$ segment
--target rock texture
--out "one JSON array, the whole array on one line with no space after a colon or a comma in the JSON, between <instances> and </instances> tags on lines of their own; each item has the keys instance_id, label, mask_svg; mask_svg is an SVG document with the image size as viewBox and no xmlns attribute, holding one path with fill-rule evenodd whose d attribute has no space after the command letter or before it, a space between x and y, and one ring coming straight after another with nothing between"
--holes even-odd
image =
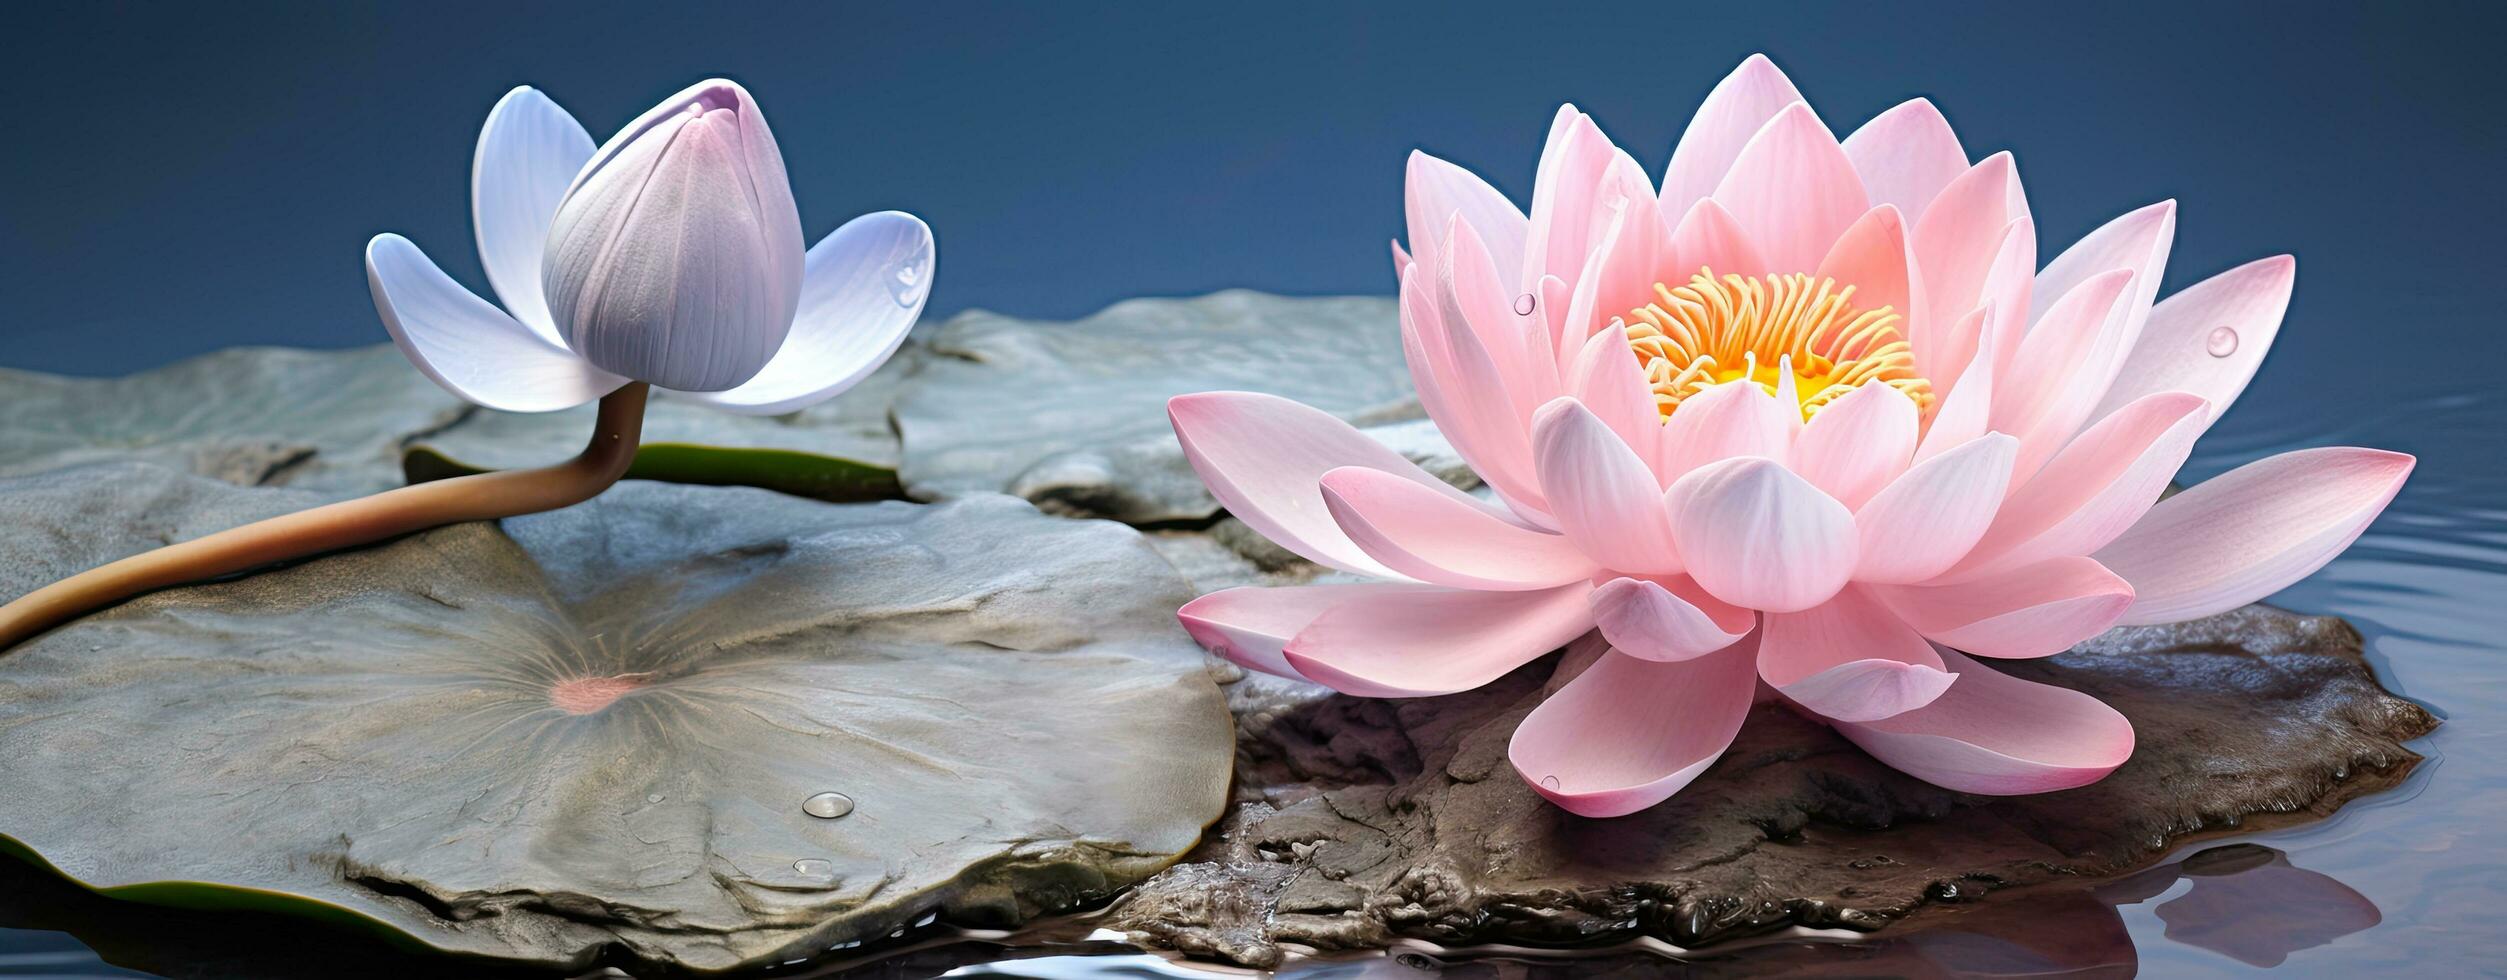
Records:
<instances>
[{"instance_id":1,"label":"rock texture","mask_svg":"<svg viewBox=\"0 0 2507 980\"><path fill-rule=\"evenodd\" d=\"M2107 700L2133 720L2141 746L2130 762L2102 782L2063 793L2000 799L1953 794L1889 770L1825 728L1774 704L1761 704L1724 758L1668 804L1623 819L1587 820L1546 805L1521 783L1504 758L1509 733L1540 698L1560 658L1545 658L1480 691L1417 701L1360 700L1257 676L1232 685L1240 732L1236 806L1204 848L1122 900L1106 924L1145 944L1262 967L1279 963L1285 943L1328 950L1380 947L1401 936L1441 942L1589 946L1651 936L1686 948L1793 926L1870 930L1933 905L1965 901L2002 887L2112 877L2148 863L2190 835L2324 815L2351 798L2393 785L2420 758L2401 744L2435 726L2427 712L2380 689L2362 658L2357 633L2341 621L2253 607L2194 623L2116 631L2068 655L1996 665L2023 678L2073 687Z\"/></svg>"},{"instance_id":2,"label":"rock texture","mask_svg":"<svg viewBox=\"0 0 2507 980\"><path fill-rule=\"evenodd\" d=\"M1053 512L1109 517L1137 524L1206 520L1218 509L1184 461L1165 417L1164 402L1173 395L1212 390L1250 390L1277 393L1350 420L1448 479L1467 480L1467 471L1421 415L1401 351L1395 304L1386 297L1295 299L1236 290L1188 299L1130 299L1074 323L1029 321L980 311L957 316L932 335L922 368L905 381L893 412L905 447L899 474L908 494L927 501L965 492L1000 491L1026 498Z\"/></svg>"},{"instance_id":3,"label":"rock texture","mask_svg":"<svg viewBox=\"0 0 2507 980\"><path fill-rule=\"evenodd\" d=\"M0 756L9 767L0 831L90 888L162 901L236 900L235 887L271 892L377 919L435 948L580 970L602 961L708 970L805 957L929 919L998 926L1104 899L1194 845L1226 796L1231 735L1221 695L1171 614L1188 588L1129 528L1046 517L1018 500L986 494L944 504L827 505L751 490L624 484L586 506L495 524L463 524L242 579L157 593L62 627L0 655ZM0 531L0 589L14 595L80 566L308 503L310 494L235 487L138 463L75 468L0 484L12 518Z\"/></svg>"}]
</instances>

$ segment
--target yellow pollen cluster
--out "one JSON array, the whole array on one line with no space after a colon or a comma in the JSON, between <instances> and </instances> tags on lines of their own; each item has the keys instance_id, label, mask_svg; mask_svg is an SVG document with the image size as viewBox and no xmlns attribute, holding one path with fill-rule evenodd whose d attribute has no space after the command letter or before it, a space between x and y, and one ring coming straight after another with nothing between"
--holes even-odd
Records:
<instances>
[{"instance_id":1,"label":"yellow pollen cluster","mask_svg":"<svg viewBox=\"0 0 2507 980\"><path fill-rule=\"evenodd\" d=\"M1668 420L1681 401L1713 385L1746 379L1780 395L1787 372L1805 419L1857 387L1875 381L1893 386L1927 411L1935 398L1928 380L1916 374L1912 349L1899 328L1900 317L1888 307L1860 311L1852 304L1853 287L1801 274L1762 277L1716 276L1706 268L1682 286L1655 285L1656 302L1630 313L1625 321L1626 338L1641 363L1662 417Z\"/></svg>"}]
</instances>

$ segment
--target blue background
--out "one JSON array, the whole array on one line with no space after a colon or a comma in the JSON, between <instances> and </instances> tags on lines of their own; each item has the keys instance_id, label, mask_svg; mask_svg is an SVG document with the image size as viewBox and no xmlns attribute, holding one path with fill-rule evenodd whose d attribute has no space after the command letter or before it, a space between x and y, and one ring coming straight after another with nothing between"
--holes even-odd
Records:
<instances>
[{"instance_id":1,"label":"blue background","mask_svg":"<svg viewBox=\"0 0 2507 980\"><path fill-rule=\"evenodd\" d=\"M864 5L413 3L385 7L12 3L0 8L1 70L16 105L0 177L0 364L85 374L119 374L237 343L338 347L383 341L359 264L363 242L382 230L407 233L464 283L484 288L470 241L467 189L473 142L488 107L513 84L538 85L601 137L659 98L712 73L737 78L757 93L778 130L811 240L865 209L900 208L925 216L941 239L934 315L979 306L1027 316L1077 317L1122 297L1246 286L1292 294L1390 293L1385 241L1401 233L1401 164L1414 146L1466 164L1522 200L1553 108L1573 100L1657 173L1698 99L1749 52L1768 51L1840 134L1905 97L1930 95L1976 155L2015 149L2048 257L2110 215L2171 195L2184 203L2170 289L2255 256L2297 252L2301 281L2290 334L2257 384L2263 398L2447 370L2447 348L2497 353L2502 136L2496 9L2432 6L2374 10L2312 5L1948 5L1499 6L935 4Z\"/></svg>"}]
</instances>

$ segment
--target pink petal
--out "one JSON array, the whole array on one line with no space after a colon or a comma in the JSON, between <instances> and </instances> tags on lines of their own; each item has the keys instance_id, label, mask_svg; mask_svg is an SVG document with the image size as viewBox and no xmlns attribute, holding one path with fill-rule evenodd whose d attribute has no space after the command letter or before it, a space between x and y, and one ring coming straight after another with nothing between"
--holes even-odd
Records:
<instances>
[{"instance_id":1,"label":"pink petal","mask_svg":"<svg viewBox=\"0 0 2507 980\"><path fill-rule=\"evenodd\" d=\"M1240 666L1280 676L1303 679L1285 659L1282 650L1287 641L1330 607L1357 597L1437 591L1425 586L1373 583L1310 585L1272 588L1242 587L1211 593L1186 604L1176 613L1189 634L1209 651Z\"/></svg>"},{"instance_id":2,"label":"pink petal","mask_svg":"<svg viewBox=\"0 0 2507 980\"><path fill-rule=\"evenodd\" d=\"M1938 586L1877 587L1874 593L1894 612L1929 639L1974 655L2001 658L2041 657L2061 653L2113 626L2134 600L2133 587L2092 559L2075 556L2053 558L1969 582Z\"/></svg>"},{"instance_id":3,"label":"pink petal","mask_svg":"<svg viewBox=\"0 0 2507 980\"><path fill-rule=\"evenodd\" d=\"M1321 494L1334 520L1358 547L1393 571L1425 582L1464 589L1515 591L1544 589L1588 578L1597 568L1568 538L1511 523L1479 501L1455 497L1389 472L1358 466L1333 469L1320 479Z\"/></svg>"},{"instance_id":4,"label":"pink petal","mask_svg":"<svg viewBox=\"0 0 2507 980\"><path fill-rule=\"evenodd\" d=\"M1924 275L1924 293L1936 313L1928 322L1911 324L1910 340L1917 354L1920 372L1937 380L1955 376L1939 361L1946 346L1940 332L1983 303L1985 282L2013 222L2028 215L2011 154L2004 152L1987 157L1950 182L1915 223L1912 238L1918 266Z\"/></svg>"},{"instance_id":5,"label":"pink petal","mask_svg":"<svg viewBox=\"0 0 2507 980\"><path fill-rule=\"evenodd\" d=\"M1573 398L1561 398L1542 408L1533 421L1534 458L1545 496L1564 536L1591 563L1619 572L1670 573L1680 570L1660 487L1647 463L1609 426Z\"/></svg>"},{"instance_id":6,"label":"pink petal","mask_svg":"<svg viewBox=\"0 0 2507 980\"><path fill-rule=\"evenodd\" d=\"M1844 231L1817 266L1816 276L1835 279L1840 285L1854 288L1854 305L1866 312L1888 307L1910 325L1929 316L1922 292L1922 285L1909 244L1907 225L1897 208L1883 203L1866 212Z\"/></svg>"},{"instance_id":7,"label":"pink petal","mask_svg":"<svg viewBox=\"0 0 2507 980\"><path fill-rule=\"evenodd\" d=\"M1917 348L1919 367L1933 380L1936 392L1953 392L1966 375L1978 350L1988 348L2001 353L1992 370L1999 372L2008 369L2011 354L2017 351L2028 325L2027 315L2034 275L2035 243L2032 219L2023 217L2006 226L2001 244L1986 271L1980 304L1945 330L1938 321L1957 315L1952 311L1933 308L1934 323L1916 333L1926 338Z\"/></svg>"},{"instance_id":8,"label":"pink petal","mask_svg":"<svg viewBox=\"0 0 2507 980\"><path fill-rule=\"evenodd\" d=\"M1759 676L1792 701L1824 717L1842 721L1871 721L1913 710L1939 697L1955 678L1943 669L1943 662L1930 643L1860 589L1849 589L1820 605L1800 612L1768 614L1761 629Z\"/></svg>"},{"instance_id":9,"label":"pink petal","mask_svg":"<svg viewBox=\"0 0 2507 980\"><path fill-rule=\"evenodd\" d=\"M2246 386L2272 343L2283 320L2294 286L2295 260L2283 254L2240 266L2180 291L2154 307L2138 343L2130 350L2117 379L2091 417L2100 417L2147 393L2170 390L2190 392L2208 399L2213 419L2228 409Z\"/></svg>"},{"instance_id":10,"label":"pink petal","mask_svg":"<svg viewBox=\"0 0 2507 980\"><path fill-rule=\"evenodd\" d=\"M1657 661L1685 660L1720 650L1748 634L1757 623L1756 614L1715 599L1684 575L1661 579L1616 578L1595 590L1589 600L1596 626L1613 647L1630 656Z\"/></svg>"},{"instance_id":11,"label":"pink petal","mask_svg":"<svg viewBox=\"0 0 2507 980\"><path fill-rule=\"evenodd\" d=\"M1617 433L1623 443L1643 457L1651 473L1660 465L1663 423L1652 391L1622 333L1606 331L1591 336L1573 364L1567 384L1568 393Z\"/></svg>"},{"instance_id":12,"label":"pink petal","mask_svg":"<svg viewBox=\"0 0 2507 980\"><path fill-rule=\"evenodd\" d=\"M2097 781L2129 758L2135 741L2131 725L2122 715L2087 694L2014 678L1951 651L1940 654L1960 681L1928 706L1877 722L1835 724L1838 731L1884 763L1916 777L1956 791L1990 795L2019 795L2073 788Z\"/></svg>"},{"instance_id":13,"label":"pink petal","mask_svg":"<svg viewBox=\"0 0 2507 980\"><path fill-rule=\"evenodd\" d=\"M1615 654L1606 639L1596 630L1579 635L1561 650L1558 661L1542 689L1541 696L1545 698L1555 693L1587 670L1603 656Z\"/></svg>"},{"instance_id":14,"label":"pink petal","mask_svg":"<svg viewBox=\"0 0 2507 980\"><path fill-rule=\"evenodd\" d=\"M1776 113L1745 147L1712 196L1732 213L1753 243L1777 272L1813 269L1841 234L1869 208L1861 182L1831 133L1806 104L1796 103Z\"/></svg>"},{"instance_id":15,"label":"pink petal","mask_svg":"<svg viewBox=\"0 0 2507 980\"><path fill-rule=\"evenodd\" d=\"M1550 348L1562 367L1569 363L1568 359L1574 349L1565 338L1571 332L1567 314L1572 304L1574 289L1558 276L1544 276L1534 288L1535 304L1535 318L1540 322L1542 335L1549 338Z\"/></svg>"},{"instance_id":16,"label":"pink petal","mask_svg":"<svg viewBox=\"0 0 2507 980\"><path fill-rule=\"evenodd\" d=\"M1949 575L1963 579L2059 556L2089 554L2108 544L2143 517L2186 458L2205 421L2205 405L2197 396L2165 392L2147 396L2093 425L2036 475L2009 496L1984 538Z\"/></svg>"},{"instance_id":17,"label":"pink petal","mask_svg":"<svg viewBox=\"0 0 2507 980\"><path fill-rule=\"evenodd\" d=\"M1694 202L1710 197L1741 155L1745 146L1771 118L1789 105L1804 101L1800 93L1779 69L1762 54L1753 54L1715 86L1702 102L1674 150L1662 184L1660 196L1667 211L1685 212Z\"/></svg>"},{"instance_id":18,"label":"pink petal","mask_svg":"<svg viewBox=\"0 0 2507 980\"><path fill-rule=\"evenodd\" d=\"M1555 352L1561 364L1569 364L1591 337L1612 332L1624 313L1649 300L1655 251L1650 213L1641 221L1633 219L1626 206L1614 210L1596 228L1599 239L1577 276L1555 342L1563 346Z\"/></svg>"},{"instance_id":19,"label":"pink petal","mask_svg":"<svg viewBox=\"0 0 2507 980\"><path fill-rule=\"evenodd\" d=\"M1971 365L1963 372L1957 384L1936 402L1932 418L1914 454L1914 461L1921 463L1987 434L1996 386L1996 342L1991 335L1993 321L2007 317L2016 320L2020 315L2016 311L2007 314L1991 309L1979 309L1976 314L1983 322L1979 327L1987 333Z\"/></svg>"},{"instance_id":20,"label":"pink petal","mask_svg":"<svg viewBox=\"0 0 2507 980\"><path fill-rule=\"evenodd\" d=\"M1608 653L1526 716L1510 740L1509 757L1520 776L1545 798L1580 816L1614 818L1661 803L1706 770L1727 749L1750 710L1755 679L1751 669L1754 644L1745 640L1724 650L1685 661L1661 662Z\"/></svg>"},{"instance_id":21,"label":"pink petal","mask_svg":"<svg viewBox=\"0 0 2507 980\"><path fill-rule=\"evenodd\" d=\"M1169 416L1187 460L1221 506L1266 538L1319 564L1359 574L1399 578L1349 540L1332 519L1318 486L1322 475L1334 469L1355 464L1385 471L1476 507L1478 502L1417 467L1399 454L1328 413L1274 395L1246 392L1212 392L1179 396L1168 401Z\"/></svg>"},{"instance_id":22,"label":"pink petal","mask_svg":"<svg viewBox=\"0 0 2507 980\"><path fill-rule=\"evenodd\" d=\"M1405 185L1405 206L1410 244L1420 265L1431 270L1441 267L1442 257L1438 252L1452 220L1459 215L1477 231L1502 269L1517 269L1521 265L1527 226L1522 210L1480 178L1459 166L1415 150L1408 161Z\"/></svg>"},{"instance_id":23,"label":"pink petal","mask_svg":"<svg viewBox=\"0 0 2507 980\"><path fill-rule=\"evenodd\" d=\"M1822 409L1805 427L1793 447L1794 469L1812 484L1850 509L1859 507L1906 470L1918 439L1919 411L1911 398L1890 385L1874 383L1863 385Z\"/></svg>"},{"instance_id":24,"label":"pink petal","mask_svg":"<svg viewBox=\"0 0 2507 980\"><path fill-rule=\"evenodd\" d=\"M1365 697L1411 697L1447 694L1482 686L1592 629L1587 600L1591 586L1579 583L1551 590L1530 592L1424 591L1363 596L1331 606L1291 639L1282 653L1296 672L1343 693Z\"/></svg>"},{"instance_id":25,"label":"pink petal","mask_svg":"<svg viewBox=\"0 0 2507 980\"><path fill-rule=\"evenodd\" d=\"M1435 274L1415 264L1405 269L1399 284L1399 316L1405 360L1417 394L1427 415L1467 464L1477 472L1489 452L1475 444L1473 419L1459 397L1466 391L1456 373L1445 337L1446 328L1436 295Z\"/></svg>"},{"instance_id":26,"label":"pink petal","mask_svg":"<svg viewBox=\"0 0 2507 980\"><path fill-rule=\"evenodd\" d=\"M2003 396L1996 401L1991 412L1991 428L2017 435L2022 441L2016 472L2023 481L2073 438L2121 364L2121 304L2127 301L2134 274L2127 270L2114 270L2083 282L2055 304L2021 339L2021 348L2011 359Z\"/></svg>"},{"instance_id":27,"label":"pink petal","mask_svg":"<svg viewBox=\"0 0 2507 980\"><path fill-rule=\"evenodd\" d=\"M1596 232L1597 245L1578 275L1597 278L1597 310L1620 314L1654 301L1653 286L1664 274L1660 266L1662 247L1668 235L1652 186L1641 166L1623 151L1613 150L1611 167L1606 171L1590 225Z\"/></svg>"},{"instance_id":28,"label":"pink petal","mask_svg":"<svg viewBox=\"0 0 2507 980\"><path fill-rule=\"evenodd\" d=\"M2177 622L2222 612L2263 598L2316 571L2355 540L2395 496L2417 461L2410 455L2370 449L2339 447L2288 452L2242 466L2162 501L2121 537L2097 552L2096 558L2135 587L2138 597L2121 622L2131 625Z\"/></svg>"},{"instance_id":29,"label":"pink petal","mask_svg":"<svg viewBox=\"0 0 2507 980\"><path fill-rule=\"evenodd\" d=\"M1390 249L1393 262L1393 267L1398 279L1413 263L1413 259L1397 238L1389 242Z\"/></svg>"},{"instance_id":30,"label":"pink petal","mask_svg":"<svg viewBox=\"0 0 2507 980\"><path fill-rule=\"evenodd\" d=\"M2029 310L2035 294L2035 270L2037 258L2037 242L2032 218L2023 217L2013 221L2006 229L2002 244L1987 272L1983 288L1983 308L1998 312L1989 322L1995 333L1989 340L1979 337L1979 343L1989 343L2003 360L1995 366L1998 372L2007 369L2010 357L2016 354L2029 324L2025 311Z\"/></svg>"},{"instance_id":31,"label":"pink petal","mask_svg":"<svg viewBox=\"0 0 2507 980\"><path fill-rule=\"evenodd\" d=\"M1774 272L1732 214L1710 197L1699 200L1684 213L1663 249L1663 277L1676 286L1702 270L1712 268L1718 275L1731 274L1757 276Z\"/></svg>"},{"instance_id":32,"label":"pink petal","mask_svg":"<svg viewBox=\"0 0 2507 980\"><path fill-rule=\"evenodd\" d=\"M1446 291L1423 284L1415 274L1402 284L1402 323L1405 354L1424 409L1473 470L1521 513L1546 514L1529 461L1528 419L1517 413L1493 361L1468 324L1454 322L1454 315L1435 298Z\"/></svg>"},{"instance_id":33,"label":"pink petal","mask_svg":"<svg viewBox=\"0 0 2507 980\"><path fill-rule=\"evenodd\" d=\"M2111 220L2067 249L2040 272L2033 287L2032 320L2041 320L2058 300L2077 285L2116 268L2134 271L2134 286L2121 312L2122 350L2130 351L2140 336L2161 282L2176 224L2176 204L2173 200L2150 205Z\"/></svg>"},{"instance_id":34,"label":"pink petal","mask_svg":"<svg viewBox=\"0 0 2507 980\"><path fill-rule=\"evenodd\" d=\"M1895 206L1911 219L1917 219L1940 191L1970 166L1966 156L1947 120L1928 99L1911 99L1874 117L1843 141L1842 148L1860 176L1873 203Z\"/></svg>"},{"instance_id":35,"label":"pink petal","mask_svg":"<svg viewBox=\"0 0 2507 980\"><path fill-rule=\"evenodd\" d=\"M1675 538L1691 575L1715 597L1740 606L1772 612L1799 611L1826 601L1844 586L1854 570L1857 549L1852 512L1779 464L1766 458L1747 457L1710 464L1683 477L1666 492Z\"/></svg>"},{"instance_id":36,"label":"pink petal","mask_svg":"<svg viewBox=\"0 0 2507 980\"><path fill-rule=\"evenodd\" d=\"M1450 227L1439 279L1440 318L1450 329L1458 324L1467 326L1481 348L1487 351L1518 418L1528 418L1532 411L1560 392L1555 359L1549 356L1548 340L1535 318L1516 312L1518 293L1501 281L1499 269L1476 231L1458 217Z\"/></svg>"},{"instance_id":37,"label":"pink petal","mask_svg":"<svg viewBox=\"0 0 2507 980\"><path fill-rule=\"evenodd\" d=\"M1537 168L1521 275L1524 282L1537 282L1542 275L1574 276L1582 269L1600 229L1593 220L1605 196L1603 179L1617 149L1590 118L1570 104L1559 108Z\"/></svg>"},{"instance_id":38,"label":"pink petal","mask_svg":"<svg viewBox=\"0 0 2507 980\"><path fill-rule=\"evenodd\" d=\"M1926 581L1954 567L1985 534L2004 498L2017 448L2016 439L1996 432L1915 465L1857 510L1855 517L1859 544L1858 582L1906 583Z\"/></svg>"},{"instance_id":39,"label":"pink petal","mask_svg":"<svg viewBox=\"0 0 2507 980\"><path fill-rule=\"evenodd\" d=\"M1790 458L1790 448L1801 419L1797 409L1753 383L1721 383L1684 400L1661 428L1663 475L1674 479L1701 466L1732 457L1755 456L1780 461Z\"/></svg>"}]
</instances>

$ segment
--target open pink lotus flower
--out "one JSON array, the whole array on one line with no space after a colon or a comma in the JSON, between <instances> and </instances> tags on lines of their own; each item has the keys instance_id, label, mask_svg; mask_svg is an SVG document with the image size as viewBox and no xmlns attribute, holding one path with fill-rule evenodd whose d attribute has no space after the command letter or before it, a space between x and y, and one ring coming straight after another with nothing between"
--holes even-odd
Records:
<instances>
[{"instance_id":1,"label":"open pink lotus flower","mask_svg":"<svg viewBox=\"0 0 2507 980\"><path fill-rule=\"evenodd\" d=\"M2255 601L2314 571L2354 540L2397 492L2414 460L2370 449L2311 449L2258 461L2159 502L2194 441L2244 387L2273 339L2291 292L2294 262L2283 255L2232 269L2154 304L2176 217L2167 202L2122 215L2037 269L2034 227L2009 154L1971 163L1940 113L1922 99L1886 111L1840 143L1772 63L1753 56L1711 92L1678 145L1659 188L1580 111L1561 108L1541 157L1529 215L1462 168L1416 153L1407 172L1411 254L1395 246L1407 359L1426 411L1500 502L1458 492L1328 414L1268 395L1224 391L1175 398L1169 412L1187 457L1218 500L1258 532L1318 563L1385 582L1219 591L1179 613L1197 639L1234 662L1367 697L1427 696L1472 689L1598 628L1607 650L1523 721L1510 747L1516 769L1545 796L1580 815L1620 815L1663 801L1729 746L1762 681L1892 766L1958 791L2017 795L2094 782L2129 757L2134 735L2123 716L2086 695L2013 678L1970 659L2047 657L2115 625L2189 620Z\"/></svg>"}]
</instances>

